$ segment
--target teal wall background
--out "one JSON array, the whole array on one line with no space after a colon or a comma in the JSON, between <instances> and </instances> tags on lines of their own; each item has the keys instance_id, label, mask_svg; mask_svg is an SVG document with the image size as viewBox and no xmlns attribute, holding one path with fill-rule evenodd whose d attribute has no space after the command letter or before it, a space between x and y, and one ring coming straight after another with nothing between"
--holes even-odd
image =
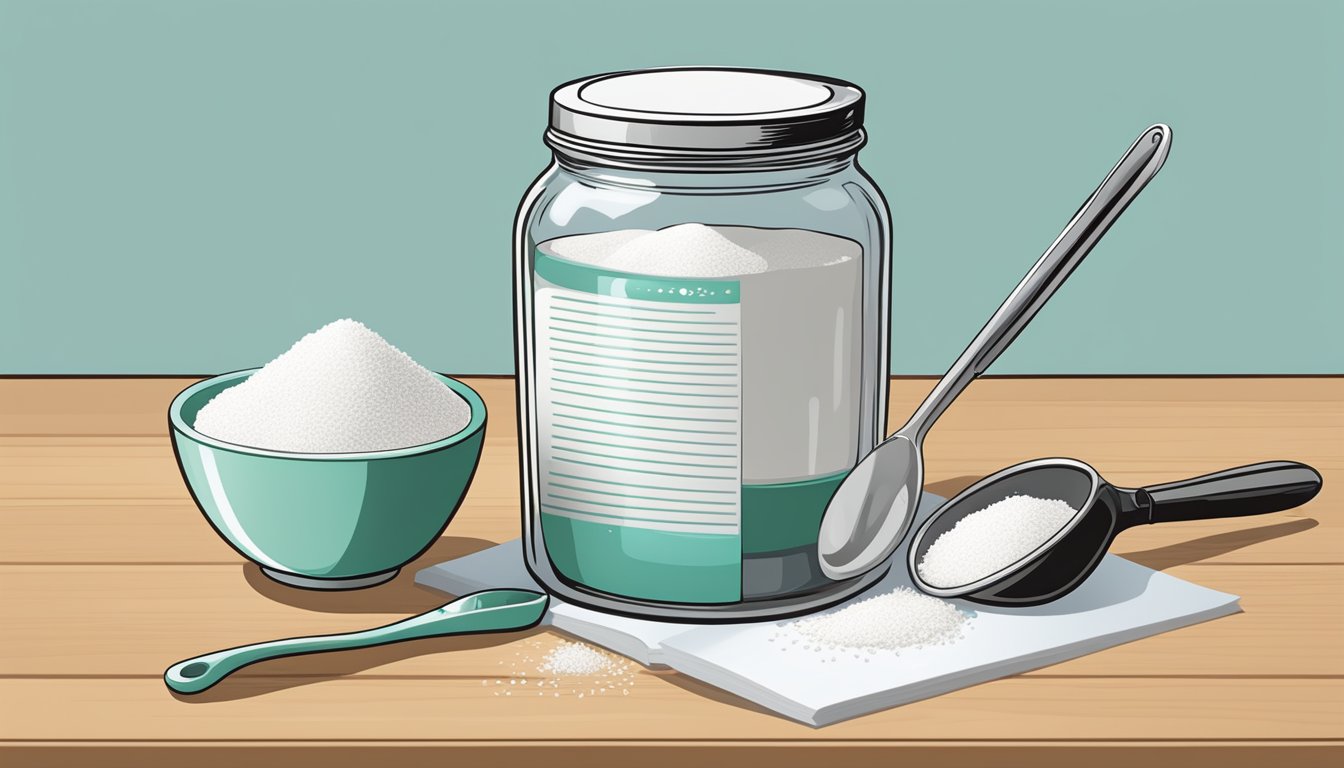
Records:
<instances>
[{"instance_id":1,"label":"teal wall background","mask_svg":"<svg viewBox=\"0 0 1344 768\"><path fill-rule=\"evenodd\" d=\"M868 90L870 143L860 159L888 194L895 218L894 373L941 373L1142 128L1159 120L1174 126L1173 154L1161 174L993 370L1002 373L1344 373L1344 2L980 0L914 2L689 0L674 2L437 2L398 0L0 0L0 373L205 373L261 364L330 319L356 316L431 368L462 374L512 371L510 227L517 200L549 157L541 142L548 90L564 80L617 69L693 62L812 71L853 80Z\"/></svg>"}]
</instances>

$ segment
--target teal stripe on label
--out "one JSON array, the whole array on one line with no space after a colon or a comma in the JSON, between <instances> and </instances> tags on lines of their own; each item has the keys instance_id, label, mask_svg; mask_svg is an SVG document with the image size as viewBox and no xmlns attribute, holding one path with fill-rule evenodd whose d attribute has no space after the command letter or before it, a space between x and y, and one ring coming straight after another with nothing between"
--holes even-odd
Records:
<instances>
[{"instance_id":1,"label":"teal stripe on label","mask_svg":"<svg viewBox=\"0 0 1344 768\"><path fill-rule=\"evenodd\" d=\"M621 596L676 603L708 604L739 602L742 598L741 571L741 539L736 533L723 535L661 531L583 521L543 512L540 516L548 556L557 571L570 580L597 590Z\"/></svg>"},{"instance_id":2,"label":"teal stripe on label","mask_svg":"<svg viewBox=\"0 0 1344 768\"><path fill-rule=\"evenodd\" d=\"M799 547L816 545L821 519L832 495L848 473L848 470L803 481L774 484L743 484L741 495L741 519L743 552L749 554L769 553Z\"/></svg>"},{"instance_id":3,"label":"teal stripe on label","mask_svg":"<svg viewBox=\"0 0 1344 768\"><path fill-rule=\"evenodd\" d=\"M557 258L536 250L534 268L536 275L555 285L591 294L631 299L679 304L735 304L740 302L740 283L734 280L720 280L656 277L601 269Z\"/></svg>"}]
</instances>

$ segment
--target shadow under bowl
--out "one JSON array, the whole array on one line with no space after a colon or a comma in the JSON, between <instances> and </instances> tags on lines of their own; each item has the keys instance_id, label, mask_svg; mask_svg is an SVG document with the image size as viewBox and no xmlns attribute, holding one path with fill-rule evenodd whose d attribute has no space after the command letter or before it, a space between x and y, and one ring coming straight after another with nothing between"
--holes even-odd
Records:
<instances>
[{"instance_id":1,"label":"shadow under bowl","mask_svg":"<svg viewBox=\"0 0 1344 768\"><path fill-rule=\"evenodd\" d=\"M192 427L201 408L223 390L243 382L258 368L223 374L197 383L177 394L169 408L169 425L178 465L192 497L213 528L239 553L259 565L268 576L288 585L314 589L352 589L375 585L393 578L402 567L430 547L442 533L460 505L480 460L487 411L478 393L454 378L439 378L470 405L471 421L458 433L434 442L395 450L355 453L299 453L261 449L224 442L200 433Z\"/></svg>"}]
</instances>

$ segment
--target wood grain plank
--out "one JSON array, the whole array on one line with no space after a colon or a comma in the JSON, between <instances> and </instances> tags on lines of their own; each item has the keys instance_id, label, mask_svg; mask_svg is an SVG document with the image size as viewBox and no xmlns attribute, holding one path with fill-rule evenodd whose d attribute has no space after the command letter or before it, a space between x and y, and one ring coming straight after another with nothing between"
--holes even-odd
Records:
<instances>
[{"instance_id":1,"label":"wood grain plank","mask_svg":"<svg viewBox=\"0 0 1344 768\"><path fill-rule=\"evenodd\" d=\"M168 378L57 378L0 379L0 435L48 435L157 436L167 432L167 407L177 393L199 380L194 377ZM485 398L490 417L512 423L514 419L514 383L512 378L459 377Z\"/></svg>"},{"instance_id":2,"label":"wood grain plank","mask_svg":"<svg viewBox=\"0 0 1344 768\"><path fill-rule=\"evenodd\" d=\"M1140 419L1133 426L1161 426L1175 407L1211 419L1226 410L1247 412L1252 416L1333 412L1338 418L1344 398L1344 377L1299 378L1247 377L1209 378L990 378L974 383L944 418L949 420L976 403L1001 411L1008 420L1020 406L1046 409L1051 416L1063 416L1071 405L1081 406L1089 419L1096 413ZM174 395L198 378L0 379L0 435L160 435L166 430L166 409ZM492 419L514 421L514 379L459 377L483 395ZM890 382L890 427L897 427L934 385L932 379L895 379ZM938 431L946 431L949 421L940 421ZM1116 424L1128 423L1112 417Z\"/></svg>"},{"instance_id":3,"label":"wood grain plank","mask_svg":"<svg viewBox=\"0 0 1344 768\"><path fill-rule=\"evenodd\" d=\"M931 434L927 455L931 487L946 495L1007 464L1044 455L1071 455L1089 460L1115 483L1132 485L1159 482L1274 457L1305 460L1333 478L1344 469L1344 379L1088 379L1022 380L1004 379L978 382ZM0 562L163 562L157 539L168 540L181 560L219 561L220 544L203 535L198 516L161 510L168 506L190 513L190 505L161 427L142 437L0 437ZM1192 562L1340 562L1344 554L1344 484L1331 482L1310 506L1262 518L1148 527L1127 532L1115 550L1152 564ZM518 535L517 454L511 380L470 380L485 393L492 414L480 472L451 532L498 541ZM140 396L117 381L59 381L58 388L83 387L83 402L100 400L100 386L134 404L121 417L138 417L143 428L159 419L148 404L166 388L163 380L146 380ZM930 381L892 381L893 413L901 413L931 385ZM26 388L30 405L52 405L39 397L41 381L0 380L0 392ZM145 509L143 516L108 514L108 507Z\"/></svg>"},{"instance_id":4,"label":"wood grain plank","mask_svg":"<svg viewBox=\"0 0 1344 768\"><path fill-rule=\"evenodd\" d=\"M199 379L193 378L125 378L65 379L36 378L32 379L0 379L0 435L160 435L167 431L167 408L174 395Z\"/></svg>"},{"instance_id":5,"label":"wood grain plank","mask_svg":"<svg viewBox=\"0 0 1344 768\"><path fill-rule=\"evenodd\" d=\"M0 675L157 675L173 661L210 650L291 635L347 631L378 625L435 607L449 598L411 583L411 571L388 585L350 593L318 593L291 589L269 582L254 566L0 566L0 612L13 629L0 646ZM1036 674L1052 676L1344 676L1344 566L1226 566L1214 568L1186 566L1171 569L1170 574L1242 596L1243 613L1146 639L1047 668ZM536 661L556 640L546 633L530 632L520 636L494 635L482 638L444 638L343 654L324 654L273 661L239 673L254 676L338 676L349 675L481 679L516 670L536 676ZM484 545L482 541L445 539L445 545L463 551ZM446 547L437 556L454 554Z\"/></svg>"},{"instance_id":6,"label":"wood grain plank","mask_svg":"<svg viewBox=\"0 0 1344 768\"><path fill-rule=\"evenodd\" d=\"M138 563L187 562L219 564L245 562L210 527L194 504L186 498L178 500L122 500L116 504L97 500L50 502L41 501L0 503L0 563ZM502 504L477 500L478 492L473 490L451 523L444 539L475 539L487 544L518 536L520 512L516 502ZM442 542L410 567L422 567L443 561L430 558L450 543Z\"/></svg>"},{"instance_id":7,"label":"wood grain plank","mask_svg":"<svg viewBox=\"0 0 1344 768\"><path fill-rule=\"evenodd\" d=\"M0 500L153 500L186 498L187 494L169 440L163 436L152 437L0 438ZM500 479L500 483L486 482L481 484L488 493L495 488L506 489L511 499L517 496L517 447L512 438L500 439L494 432L512 427L489 425L483 451L481 471L489 472L488 480ZM511 481L503 482L506 473L512 473Z\"/></svg>"},{"instance_id":8,"label":"wood grain plank","mask_svg":"<svg viewBox=\"0 0 1344 768\"><path fill-rule=\"evenodd\" d=\"M245 561L220 538L189 499L173 500L124 500L115 504L103 501L25 502L0 503L0 563L147 563L180 562L241 564ZM516 502L502 504L477 500L474 490L452 521L444 539L475 539L487 544L518 536L520 512ZM443 561L428 559L450 544L443 542L409 567L422 567Z\"/></svg>"},{"instance_id":9,"label":"wood grain plank","mask_svg":"<svg viewBox=\"0 0 1344 768\"><path fill-rule=\"evenodd\" d=\"M244 739L627 740L793 739L811 741L870 739L898 742L903 739L1150 740L1198 740L1338 739L1344 691L1338 680L1110 679L1048 679L1014 678L971 688L817 730L738 703L688 680L675 685L639 686L628 696L553 697L549 696L498 696L475 680L418 681L356 678L245 679L221 695L202 694L188 702L176 700L157 679L46 679L0 679L0 739Z\"/></svg>"},{"instance_id":10,"label":"wood grain plank","mask_svg":"<svg viewBox=\"0 0 1344 768\"><path fill-rule=\"evenodd\" d=\"M1255 454L1242 445L1219 446L1230 438L1207 435L1200 443L1183 442L1185 430L1172 429L1151 433L1152 447L1145 441L1127 444L1095 434L1072 436L1054 431L1043 435L1019 428L1000 440L984 431L964 439L964 444L942 445L931 439L927 455L930 483L963 478L966 483L1011 464L1043 456L1064 455L1080 458L1083 454L1110 482L1131 487L1154 484L1272 458L1289 458L1309 463L1324 473L1344 470L1344 450L1340 446L1344 431L1323 427L1313 430L1299 430L1292 442L1275 448L1269 433L1252 432L1235 437L1256 444ZM0 499L176 499L185 493L167 437L97 438L27 438L0 438ZM503 482L500 488L516 498L517 443L511 438L501 437L492 429L487 435L484 459L500 466L499 480L506 481L504 471L513 470L512 482Z\"/></svg>"},{"instance_id":11,"label":"wood grain plank","mask_svg":"<svg viewBox=\"0 0 1344 768\"><path fill-rule=\"evenodd\" d=\"M799 757L791 745L848 745L884 759L926 755L946 765L986 755L963 751L1002 740L1040 766L1063 754L1101 766L1118 752L1095 753L1096 745L1128 745L1144 763L1204 754L1230 765L1272 743L1310 761L1340 746L1344 727L1344 611L1344 514L1344 379L1005 379L977 382L937 426L927 445L930 482L943 494L1010 463L1052 454L1086 459L1118 485L1154 483L1274 457L1307 461L1326 474L1326 489L1309 507L1256 519L1148 527L1126 533L1114 550L1187 579L1243 595L1245 613L817 731L795 724L673 673L636 672L630 697L495 697L489 673L529 665L557 636L542 632L492 638L433 640L354 653L285 659L254 668L189 704L173 700L156 676L167 662L201 650L268 637L368 626L439 603L439 596L411 585L409 571L387 587L340 595L301 593L274 586L241 562L206 526L184 492L164 432L165 406L185 380L0 380L0 563L0 609L12 620L0 646L0 734L0 740L157 739L241 739L272 756L276 744L369 739L371 753L388 740L526 750L508 755L557 762L543 744L582 745L563 754L591 766L593 745L609 750L629 739L705 750L697 755L723 757L725 743L764 750L732 754ZM490 427L480 473L449 534L416 565L436 562L517 534L517 452L511 379L471 379L490 405ZM933 382L893 381L891 413L897 425ZM535 743L518 742L522 723Z\"/></svg>"},{"instance_id":12,"label":"wood grain plank","mask_svg":"<svg viewBox=\"0 0 1344 768\"><path fill-rule=\"evenodd\" d=\"M841 760L843 765L935 765L939 768L982 768L986 766L1017 765L1038 768L1134 768L1187 768L1209 764L1225 768L1262 768L1267 765L1300 766L1337 766L1344 758L1344 746L1332 741L1289 740L1265 741L958 741L916 740L893 742L828 740L823 742L727 740L710 743L648 740L633 742L551 741L507 742L439 741L327 742L257 741L139 742L34 742L0 745L0 762L30 768L49 766L97 765L101 768L150 768L154 766L221 768L282 762L286 768L356 768L394 760L398 768L442 768L446 764L527 765L585 768L683 768L687 765L733 765L808 768Z\"/></svg>"},{"instance_id":13,"label":"wood grain plank","mask_svg":"<svg viewBox=\"0 0 1344 768\"><path fill-rule=\"evenodd\" d=\"M184 492L178 499L64 500L0 500L0 563L68 563L243 562L213 531ZM1308 563L1344 563L1344 505L1333 491L1306 507L1250 519L1202 521L1132 529L1117 540L1111 551L1157 569L1183 564ZM516 496L492 495L478 478L445 535L497 542L520 536L520 510Z\"/></svg>"}]
</instances>

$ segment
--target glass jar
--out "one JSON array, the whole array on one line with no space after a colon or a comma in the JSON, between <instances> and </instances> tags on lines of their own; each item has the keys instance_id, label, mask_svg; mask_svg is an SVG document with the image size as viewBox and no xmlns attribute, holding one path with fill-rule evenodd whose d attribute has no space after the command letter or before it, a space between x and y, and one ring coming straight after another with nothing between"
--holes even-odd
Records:
<instances>
[{"instance_id":1,"label":"glass jar","mask_svg":"<svg viewBox=\"0 0 1344 768\"><path fill-rule=\"evenodd\" d=\"M817 566L817 531L826 503L843 476L885 433L888 360L890 231L886 202L859 165L864 96L853 84L809 75L724 68L678 68L615 73L568 83L553 91L547 141L555 158L527 192L517 212L514 243L524 546L527 568L541 584L563 600L641 618L728 621L797 614L838 602L881 578L884 568L841 582L829 581Z\"/></svg>"}]
</instances>

